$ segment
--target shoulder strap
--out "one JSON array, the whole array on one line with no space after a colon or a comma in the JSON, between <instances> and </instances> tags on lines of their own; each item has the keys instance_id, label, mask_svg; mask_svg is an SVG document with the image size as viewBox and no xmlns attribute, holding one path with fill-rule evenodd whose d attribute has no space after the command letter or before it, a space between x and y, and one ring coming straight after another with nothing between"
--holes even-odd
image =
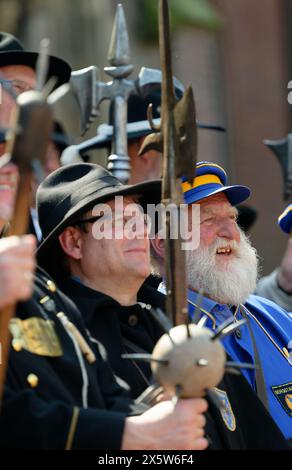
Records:
<instances>
[{"instance_id":1,"label":"shoulder strap","mask_svg":"<svg viewBox=\"0 0 292 470\"><path fill-rule=\"evenodd\" d=\"M269 407L265 380L261 363L260 357L256 343L252 327L251 328L250 320L244 308L240 305L239 307L244 319L246 320L247 325L250 334L253 347L255 363L256 366L255 371L257 394L260 399L267 410L269 412Z\"/></svg>"}]
</instances>

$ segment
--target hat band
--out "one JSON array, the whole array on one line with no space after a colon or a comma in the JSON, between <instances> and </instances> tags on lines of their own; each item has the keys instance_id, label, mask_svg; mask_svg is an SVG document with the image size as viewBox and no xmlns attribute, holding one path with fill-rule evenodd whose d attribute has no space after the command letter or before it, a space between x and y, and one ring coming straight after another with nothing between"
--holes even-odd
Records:
<instances>
[{"instance_id":1,"label":"hat band","mask_svg":"<svg viewBox=\"0 0 292 470\"><path fill-rule=\"evenodd\" d=\"M211 174L207 175L205 175L199 176L194 178L193 183L194 184L190 184L188 181L182 183L182 189L183 193L187 193L186 192L198 187L209 184L219 184L220 186L224 186L223 185L219 177L215 175Z\"/></svg>"},{"instance_id":2,"label":"hat band","mask_svg":"<svg viewBox=\"0 0 292 470\"><path fill-rule=\"evenodd\" d=\"M283 231L291 235L292 235L292 229L291 216L288 216L289 212L290 214L292 210L292 204L290 204L283 212L278 218L278 223ZM285 220L286 218L287 216L287 220Z\"/></svg>"},{"instance_id":3,"label":"hat band","mask_svg":"<svg viewBox=\"0 0 292 470\"><path fill-rule=\"evenodd\" d=\"M281 221L290 211L292 211L292 204L290 204L283 212L278 218L278 222L282 222Z\"/></svg>"}]
</instances>

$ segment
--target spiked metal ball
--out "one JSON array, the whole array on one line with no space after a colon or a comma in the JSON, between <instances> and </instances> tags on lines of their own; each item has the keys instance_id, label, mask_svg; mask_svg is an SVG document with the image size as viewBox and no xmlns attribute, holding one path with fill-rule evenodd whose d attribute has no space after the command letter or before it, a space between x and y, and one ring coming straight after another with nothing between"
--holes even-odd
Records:
<instances>
[{"instance_id":1,"label":"spiked metal ball","mask_svg":"<svg viewBox=\"0 0 292 470\"><path fill-rule=\"evenodd\" d=\"M154 377L158 383L164 387L165 391L176 393L177 388L180 388L180 397L201 397L205 395L208 389L217 385L223 377L226 361L226 357L224 349L220 341L216 340L212 341L213 333L206 328L191 324L186 329L186 325L180 325L171 329L168 334L163 335L158 342L153 350L152 357L151 366Z\"/></svg>"}]
</instances>

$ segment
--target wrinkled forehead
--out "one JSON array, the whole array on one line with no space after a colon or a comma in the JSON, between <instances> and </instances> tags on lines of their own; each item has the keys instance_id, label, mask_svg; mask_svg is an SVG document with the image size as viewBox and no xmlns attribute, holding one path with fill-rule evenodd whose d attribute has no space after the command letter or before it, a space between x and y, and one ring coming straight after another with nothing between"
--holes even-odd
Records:
<instances>
[{"instance_id":1,"label":"wrinkled forehead","mask_svg":"<svg viewBox=\"0 0 292 470\"><path fill-rule=\"evenodd\" d=\"M223 213L227 212L228 213L237 215L238 211L237 210L234 206L233 207L224 193L219 193L219 194L211 196L201 200L196 203L200 205L200 208L201 214L208 213Z\"/></svg>"},{"instance_id":2,"label":"wrinkled forehead","mask_svg":"<svg viewBox=\"0 0 292 470\"><path fill-rule=\"evenodd\" d=\"M131 195L127 196L117 196L116 198L106 202L97 204L83 215L87 216L91 216L101 211L108 210L114 212L122 212L126 209L137 210L141 211L144 209L139 204L139 195Z\"/></svg>"},{"instance_id":3,"label":"wrinkled forehead","mask_svg":"<svg viewBox=\"0 0 292 470\"><path fill-rule=\"evenodd\" d=\"M21 80L27 83L33 87L35 86L36 76L35 72L31 67L24 65L7 65L9 66L0 67L0 77L7 79L14 80Z\"/></svg>"}]
</instances>

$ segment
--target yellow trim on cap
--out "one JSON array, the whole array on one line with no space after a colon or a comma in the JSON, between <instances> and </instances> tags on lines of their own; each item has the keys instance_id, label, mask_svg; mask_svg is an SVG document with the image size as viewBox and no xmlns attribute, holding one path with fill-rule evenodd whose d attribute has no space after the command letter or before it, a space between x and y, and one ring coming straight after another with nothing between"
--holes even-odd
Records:
<instances>
[{"instance_id":1,"label":"yellow trim on cap","mask_svg":"<svg viewBox=\"0 0 292 470\"><path fill-rule=\"evenodd\" d=\"M292 207L290 204L278 218L279 223L288 213L292 211Z\"/></svg>"},{"instance_id":2,"label":"yellow trim on cap","mask_svg":"<svg viewBox=\"0 0 292 470\"><path fill-rule=\"evenodd\" d=\"M196 165L196 169L198 169L205 166L209 166L210 168L210 166L220 169L225 175L226 176L227 176L226 172L220 165L210 162L201 162L203 163L199 163Z\"/></svg>"},{"instance_id":3,"label":"yellow trim on cap","mask_svg":"<svg viewBox=\"0 0 292 470\"><path fill-rule=\"evenodd\" d=\"M182 188L183 192L186 192L197 187L208 184L219 184L223 186L222 182L218 176L213 174L208 174L200 176L196 177L193 181L193 185L186 181L182 183Z\"/></svg>"}]
</instances>

